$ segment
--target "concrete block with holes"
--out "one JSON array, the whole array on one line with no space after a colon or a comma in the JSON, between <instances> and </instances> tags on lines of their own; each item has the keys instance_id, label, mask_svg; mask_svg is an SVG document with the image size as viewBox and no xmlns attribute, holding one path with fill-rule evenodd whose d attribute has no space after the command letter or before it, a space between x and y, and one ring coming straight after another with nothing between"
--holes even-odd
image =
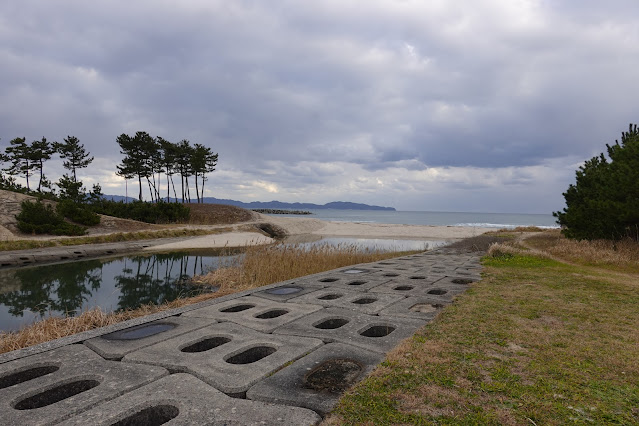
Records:
<instances>
[{"instance_id":1,"label":"concrete block with holes","mask_svg":"<svg viewBox=\"0 0 639 426\"><path fill-rule=\"evenodd\" d=\"M297 280L296 283L302 286L321 286L324 288L341 288L356 291L365 291L384 283L392 279L374 273L360 276L355 276L331 272Z\"/></svg>"},{"instance_id":2,"label":"concrete block with holes","mask_svg":"<svg viewBox=\"0 0 639 426\"><path fill-rule=\"evenodd\" d=\"M429 283L426 281L406 279L395 279L370 290L370 293L383 293L407 296L434 296L444 301L452 301L454 296L466 290L466 286L437 285L437 282Z\"/></svg>"},{"instance_id":3,"label":"concrete block with holes","mask_svg":"<svg viewBox=\"0 0 639 426\"><path fill-rule=\"evenodd\" d=\"M211 325L161 342L126 355L122 361L128 363L141 363L161 366L175 372L185 372L195 375L224 393L234 396L241 396L252 385L287 363L295 360L321 346L323 341L313 338L299 337L294 339L284 336L277 336L263 333L229 322L224 322Z\"/></svg>"},{"instance_id":4,"label":"concrete block with holes","mask_svg":"<svg viewBox=\"0 0 639 426\"><path fill-rule=\"evenodd\" d=\"M245 296L200 308L184 313L181 317L196 318L208 318L220 321L229 321L267 333L289 322L321 309L320 305L307 305L277 302L254 296Z\"/></svg>"},{"instance_id":5,"label":"concrete block with holes","mask_svg":"<svg viewBox=\"0 0 639 426\"><path fill-rule=\"evenodd\" d=\"M326 307L338 307L355 310L369 314L374 314L388 306L404 298L404 295L397 295L380 293L360 292L342 289L343 288L327 288L306 294L291 300L292 303L306 303L325 306Z\"/></svg>"},{"instance_id":6,"label":"concrete block with holes","mask_svg":"<svg viewBox=\"0 0 639 426\"><path fill-rule=\"evenodd\" d=\"M314 285L297 285L294 280L283 282L280 286L279 286L264 290L256 291L250 295L265 298L270 300L283 302L300 296L312 292L319 290L325 286Z\"/></svg>"},{"instance_id":7,"label":"concrete block with holes","mask_svg":"<svg viewBox=\"0 0 639 426\"><path fill-rule=\"evenodd\" d=\"M339 308L327 308L299 319L275 330L273 334L301 336L318 338L326 342L339 342L348 344L377 352L384 353L390 350L402 340L410 336L427 322L418 319L414 319L368 315L356 311Z\"/></svg>"},{"instance_id":8,"label":"concrete block with holes","mask_svg":"<svg viewBox=\"0 0 639 426\"><path fill-rule=\"evenodd\" d=\"M147 384L169 374L167 370L158 366L134 365L105 360L83 345L69 345L43 353L23 358L0 365L0 404L3 424L42 425L54 424L99 404Z\"/></svg>"},{"instance_id":9,"label":"concrete block with holes","mask_svg":"<svg viewBox=\"0 0 639 426\"><path fill-rule=\"evenodd\" d=\"M404 298L388 306L380 311L378 315L409 318L416 318L428 321L432 320L442 309L450 303L450 301L438 299L437 296L422 297L410 297Z\"/></svg>"},{"instance_id":10,"label":"concrete block with holes","mask_svg":"<svg viewBox=\"0 0 639 426\"><path fill-rule=\"evenodd\" d=\"M384 358L383 354L339 343L330 343L320 348L253 386L247 393L247 399L309 408L323 415L332 410L343 392L367 376Z\"/></svg>"},{"instance_id":11,"label":"concrete block with holes","mask_svg":"<svg viewBox=\"0 0 639 426\"><path fill-rule=\"evenodd\" d=\"M117 360L121 359L126 354L142 348L181 334L209 325L217 321L205 318L195 318L169 317L164 319L140 325L117 331L84 341L84 344L106 359Z\"/></svg>"},{"instance_id":12,"label":"concrete block with holes","mask_svg":"<svg viewBox=\"0 0 639 426\"><path fill-rule=\"evenodd\" d=\"M293 425L315 425L322 420L314 411L303 408L273 405L260 402L231 398L195 377L187 374L174 374L123 395L63 422L64 426L76 426L93 425L104 426L116 424L139 425L151 424L156 425L167 423L188 425L219 424L270 424Z\"/></svg>"}]
</instances>

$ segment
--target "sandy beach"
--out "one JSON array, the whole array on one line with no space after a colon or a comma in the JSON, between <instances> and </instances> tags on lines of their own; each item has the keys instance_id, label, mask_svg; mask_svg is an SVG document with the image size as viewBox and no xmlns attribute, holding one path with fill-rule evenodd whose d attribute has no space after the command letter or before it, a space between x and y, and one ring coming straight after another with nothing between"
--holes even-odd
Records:
<instances>
[{"instance_id":1,"label":"sandy beach","mask_svg":"<svg viewBox=\"0 0 639 426\"><path fill-rule=\"evenodd\" d=\"M256 223L269 223L284 230L287 234L290 241L297 242L318 240L324 237L332 237L413 240L436 241L453 241L482 234L493 229L490 228L449 226L436 226L370 223L346 222L332 222L306 217L300 218L269 216L260 214ZM191 238L187 240L154 246L146 250L153 251L231 247L273 243L276 240L257 232L232 232Z\"/></svg>"}]
</instances>

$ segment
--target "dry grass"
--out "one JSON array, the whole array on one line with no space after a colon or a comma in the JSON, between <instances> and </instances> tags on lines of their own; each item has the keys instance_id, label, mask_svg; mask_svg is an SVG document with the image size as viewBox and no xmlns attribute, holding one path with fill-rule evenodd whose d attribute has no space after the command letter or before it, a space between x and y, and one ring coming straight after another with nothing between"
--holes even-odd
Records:
<instances>
[{"instance_id":1,"label":"dry grass","mask_svg":"<svg viewBox=\"0 0 639 426\"><path fill-rule=\"evenodd\" d=\"M415 252L406 252L396 253L364 250L353 245L343 245L335 246L324 244L307 248L297 245L276 244L269 246L257 246L249 247L243 255L242 260L218 269L204 276L196 277L196 281L208 285L220 286L220 291L226 293L240 291L342 267L355 264L373 262Z\"/></svg>"},{"instance_id":2,"label":"dry grass","mask_svg":"<svg viewBox=\"0 0 639 426\"><path fill-rule=\"evenodd\" d=\"M545 230L536 226L520 226L510 229L501 229L495 232L500 233L509 233L516 232L514 233L531 232L542 232Z\"/></svg>"},{"instance_id":3,"label":"dry grass","mask_svg":"<svg viewBox=\"0 0 639 426\"><path fill-rule=\"evenodd\" d=\"M166 229L154 231L125 232L83 237L81 237L41 240L26 240L4 241L0 242L0 251L32 249L38 248L75 245L107 243L153 239L182 237L191 236L198 236L230 232L233 228L227 227L228 228L205 229L188 229L184 228L174 229Z\"/></svg>"},{"instance_id":4,"label":"dry grass","mask_svg":"<svg viewBox=\"0 0 639 426\"><path fill-rule=\"evenodd\" d=\"M0 353L15 350L62 337L165 310L171 309L286 280L354 264L370 262L395 257L413 252L392 253L384 252L373 252L360 249L355 246L335 246L323 245L308 249L298 246L273 245L267 246L248 247L242 259L203 276L195 277L194 281L202 284L219 286L219 290L214 293L206 293L195 297L178 299L161 305L146 305L136 309L113 313L105 313L98 308L87 311L78 316L65 318L51 317L16 332L8 333L0 333Z\"/></svg>"},{"instance_id":5,"label":"dry grass","mask_svg":"<svg viewBox=\"0 0 639 426\"><path fill-rule=\"evenodd\" d=\"M614 274L600 268L579 266L587 260L577 257L588 250L570 251L577 264L564 264L535 254L533 250L517 247L515 241L492 246L491 255L484 258L484 278L443 311L437 319L388 354L385 362L367 379L348 392L324 424L529 424L639 424L639 309L639 276ZM557 247L556 237L541 236L535 247Z\"/></svg>"},{"instance_id":6,"label":"dry grass","mask_svg":"<svg viewBox=\"0 0 639 426\"><path fill-rule=\"evenodd\" d=\"M551 255L566 261L583 265L600 267L620 272L639 273L639 243L630 239L618 241L603 240L585 241L587 240L578 241L565 238L559 231L547 231L529 237L523 240L523 244L532 248L546 251Z\"/></svg>"},{"instance_id":7,"label":"dry grass","mask_svg":"<svg viewBox=\"0 0 639 426\"><path fill-rule=\"evenodd\" d=\"M205 225L232 224L249 221L254 218L254 214L250 211L245 209L229 205L202 203L204 204L190 203L186 206L188 206L190 210L189 224L194 224Z\"/></svg>"}]
</instances>

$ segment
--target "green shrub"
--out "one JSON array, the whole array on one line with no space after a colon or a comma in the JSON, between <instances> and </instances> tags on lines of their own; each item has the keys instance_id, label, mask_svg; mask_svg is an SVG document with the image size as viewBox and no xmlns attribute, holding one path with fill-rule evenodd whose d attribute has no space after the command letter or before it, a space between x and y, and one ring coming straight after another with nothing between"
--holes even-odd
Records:
<instances>
[{"instance_id":1,"label":"green shrub","mask_svg":"<svg viewBox=\"0 0 639 426\"><path fill-rule=\"evenodd\" d=\"M26 200L21 203L22 210L16 217L18 224L18 228L21 232L35 234L70 235L84 235L87 229L64 221L63 216L59 214L53 209L51 205L42 203L41 201L33 202Z\"/></svg>"},{"instance_id":2,"label":"green shrub","mask_svg":"<svg viewBox=\"0 0 639 426\"><path fill-rule=\"evenodd\" d=\"M77 223L88 226L93 226L100 223L100 219L99 215L90 210L86 206L67 199L58 202L56 209L57 213Z\"/></svg>"},{"instance_id":3,"label":"green shrub","mask_svg":"<svg viewBox=\"0 0 639 426\"><path fill-rule=\"evenodd\" d=\"M91 208L94 212L106 215L157 224L160 223L168 223L185 222L189 219L190 213L190 209L183 204L175 203L169 203L161 201L153 203L135 201L130 203L116 202L103 199L91 204Z\"/></svg>"}]
</instances>

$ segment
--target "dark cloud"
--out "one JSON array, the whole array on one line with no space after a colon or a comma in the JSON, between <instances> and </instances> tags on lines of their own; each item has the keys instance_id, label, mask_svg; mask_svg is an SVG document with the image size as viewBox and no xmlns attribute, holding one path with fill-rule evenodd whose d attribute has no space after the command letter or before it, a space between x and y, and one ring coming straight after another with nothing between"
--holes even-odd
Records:
<instances>
[{"instance_id":1,"label":"dark cloud","mask_svg":"<svg viewBox=\"0 0 639 426\"><path fill-rule=\"evenodd\" d=\"M419 193L428 199L432 186L440 182L442 201L449 181L458 191L494 187L491 197L508 193L508 185L533 185L540 175L537 167L575 167L575 159L585 159L600 151L637 117L636 99L639 31L633 19L639 14L639 5L635 1L583 2L528 0L493 2L430 3L419 1L322 2L274 1L105 2L9 0L0 4L0 113L1 145L16 136L60 138L76 134L95 155L114 163L119 161L115 139L118 134L142 130L176 141L184 138L209 145L220 153L219 192L261 195L270 190L283 199L294 194L350 198ZM561 194L573 173L563 170L543 186L548 193ZM499 172L510 167L537 172L527 176ZM467 181L463 169L488 171ZM454 169L457 179L437 181ZM234 187L233 179L246 181Z\"/></svg>"}]
</instances>

